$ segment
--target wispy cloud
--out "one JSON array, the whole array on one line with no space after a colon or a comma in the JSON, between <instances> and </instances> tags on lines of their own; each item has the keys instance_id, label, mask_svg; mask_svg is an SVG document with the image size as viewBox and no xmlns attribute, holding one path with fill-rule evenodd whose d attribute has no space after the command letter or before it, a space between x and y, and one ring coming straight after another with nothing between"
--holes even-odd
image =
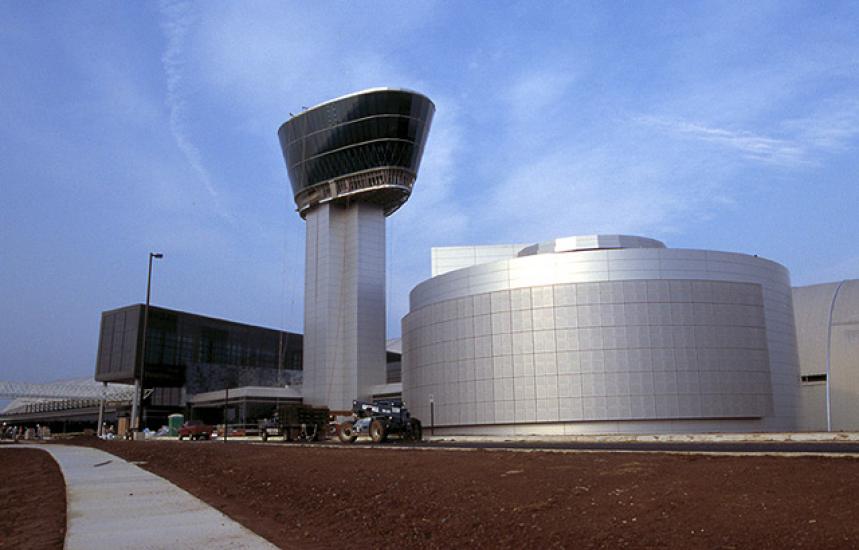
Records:
<instances>
[{"instance_id":1,"label":"wispy cloud","mask_svg":"<svg viewBox=\"0 0 859 550\"><path fill-rule=\"evenodd\" d=\"M436 238L456 238L462 234L467 223L467 219L458 201L451 196L456 192L457 177L461 160L459 155L463 142L462 129L458 120L459 110L455 102L443 97L435 97L437 111L433 122L413 195L408 204L396 215L406 222L416 224L423 224L425 228L433 228L430 232Z\"/></svg>"},{"instance_id":2,"label":"wispy cloud","mask_svg":"<svg viewBox=\"0 0 859 550\"><path fill-rule=\"evenodd\" d=\"M164 64L178 71L177 101L184 100L182 75L193 74L195 86L204 86L208 98L229 105L236 120L251 141L276 149L276 127L292 113L306 106L367 87L391 86L415 89L430 96L438 108L413 195L407 204L388 220L388 267L390 334L399 334L399 319L408 311L408 290L429 275L429 250L440 238L457 239L469 225L461 204L451 199L457 181L463 132L457 96L425 73L422 66L407 62L393 45L413 40L414 25L426 23L431 5L404 8L398 2L387 5L383 23L364 10L352 11L349 15L324 13L301 4L259 3L254 14L237 4L219 4L199 13L199 25L180 8L168 18L177 24L167 35L176 37L176 59ZM303 224L285 203L283 213L292 232L302 235L290 245L291 261L303 262ZM265 159L263 164L272 166L271 179L284 187L288 186L279 151L267 150L277 156ZM300 282L304 264L292 263L290 277ZM282 283L269 288L272 295L283 294ZM273 236L266 236L273 242L281 240ZM375 25L373 33L363 30Z\"/></svg>"},{"instance_id":3,"label":"wispy cloud","mask_svg":"<svg viewBox=\"0 0 859 550\"><path fill-rule=\"evenodd\" d=\"M194 144L187 127L187 116L188 100L184 87L184 76L185 62L184 47L189 30L196 20L192 5L188 2L164 0L160 3L162 18L161 26L168 42L161 58L167 86L166 101L169 111L170 130L177 145L211 196L217 198L219 194L208 171L204 165L200 149Z\"/></svg>"},{"instance_id":4,"label":"wispy cloud","mask_svg":"<svg viewBox=\"0 0 859 550\"><path fill-rule=\"evenodd\" d=\"M691 185L688 181L688 167L638 155L625 158L618 154L612 144L587 150L566 149L548 154L524 164L504 177L493 193L486 211L492 213L480 222L495 227L499 240L539 241L562 236L595 233L627 233L660 235L673 232L686 216L702 208L700 197L708 194L700 192L706 184Z\"/></svg>"},{"instance_id":5,"label":"wispy cloud","mask_svg":"<svg viewBox=\"0 0 859 550\"><path fill-rule=\"evenodd\" d=\"M822 102L803 116L790 118L772 124L782 136L776 137L755 131L724 128L684 119L650 115L633 116L632 121L672 137L712 144L727 152L734 152L744 159L774 166L791 168L803 165L815 165L821 163L823 155L841 152L854 145L853 141L859 134L859 102L852 96L848 98L836 97Z\"/></svg>"},{"instance_id":6,"label":"wispy cloud","mask_svg":"<svg viewBox=\"0 0 859 550\"><path fill-rule=\"evenodd\" d=\"M510 110L517 118L531 118L538 115L541 111L563 100L565 94L574 80L574 75L568 72L562 67L552 67L541 70L526 73L519 76L503 94Z\"/></svg>"},{"instance_id":7,"label":"wispy cloud","mask_svg":"<svg viewBox=\"0 0 859 550\"><path fill-rule=\"evenodd\" d=\"M846 98L841 97L822 102L812 113L804 117L789 120L783 125L786 129L793 132L805 143L809 146L822 151L839 152L856 145L853 141L859 134L859 100L854 95Z\"/></svg>"},{"instance_id":8,"label":"wispy cloud","mask_svg":"<svg viewBox=\"0 0 859 550\"><path fill-rule=\"evenodd\" d=\"M471 225L467 209L457 195L457 184L461 182L458 174L462 161L461 151L464 139L462 127L460 120L461 112L456 102L443 95L432 94L437 110L413 194L409 201L388 220L389 260L388 284L390 301L388 305L389 334L400 334L399 320L408 312L408 296L411 289L430 274L429 250L433 246L462 243Z\"/></svg>"},{"instance_id":9,"label":"wispy cloud","mask_svg":"<svg viewBox=\"0 0 859 550\"><path fill-rule=\"evenodd\" d=\"M781 166L793 166L810 163L807 148L797 140L775 138L746 131L738 131L708 126L683 120L651 116L639 116L632 119L636 122L653 127L664 133L678 137L711 143L729 150L735 151L746 159Z\"/></svg>"}]
</instances>

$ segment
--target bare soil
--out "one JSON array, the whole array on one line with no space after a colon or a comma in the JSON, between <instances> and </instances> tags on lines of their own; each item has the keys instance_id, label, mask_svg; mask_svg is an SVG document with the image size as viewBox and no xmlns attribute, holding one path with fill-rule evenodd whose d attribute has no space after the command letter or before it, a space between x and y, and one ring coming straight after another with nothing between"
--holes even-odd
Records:
<instances>
[{"instance_id":1,"label":"bare soil","mask_svg":"<svg viewBox=\"0 0 859 550\"><path fill-rule=\"evenodd\" d=\"M309 447L296 445L207 442L114 442L89 443L129 460L146 462L141 466L168 479L280 546L295 548L450 548L460 546L490 548L859 548L859 460L851 458L710 456L655 454L412 450L392 447L342 446Z\"/></svg>"},{"instance_id":2,"label":"bare soil","mask_svg":"<svg viewBox=\"0 0 859 550\"><path fill-rule=\"evenodd\" d=\"M66 497L65 482L58 465L48 453L37 449L8 449L5 444L0 450L0 549L58 549L63 549L66 527Z\"/></svg>"}]
</instances>

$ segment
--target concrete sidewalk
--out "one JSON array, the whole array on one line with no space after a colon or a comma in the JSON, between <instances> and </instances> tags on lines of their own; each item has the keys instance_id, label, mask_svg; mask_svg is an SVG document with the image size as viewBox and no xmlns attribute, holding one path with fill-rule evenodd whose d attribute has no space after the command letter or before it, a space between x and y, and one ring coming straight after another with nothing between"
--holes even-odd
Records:
<instances>
[{"instance_id":1,"label":"concrete sidewalk","mask_svg":"<svg viewBox=\"0 0 859 550\"><path fill-rule=\"evenodd\" d=\"M65 550L91 550L97 548L126 549L275 549L273 545L213 508L162 478L146 471L115 456L92 448L51 444L47 445L17 445L13 447L37 448L50 453L59 464L66 482L67 508L67 527Z\"/></svg>"}]
</instances>

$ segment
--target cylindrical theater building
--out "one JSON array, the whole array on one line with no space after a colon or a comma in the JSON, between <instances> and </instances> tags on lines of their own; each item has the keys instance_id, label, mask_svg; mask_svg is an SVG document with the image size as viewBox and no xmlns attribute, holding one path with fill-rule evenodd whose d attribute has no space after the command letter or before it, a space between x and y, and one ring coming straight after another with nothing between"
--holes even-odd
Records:
<instances>
[{"instance_id":1,"label":"cylindrical theater building","mask_svg":"<svg viewBox=\"0 0 859 550\"><path fill-rule=\"evenodd\" d=\"M781 264L751 255L703 250L671 249L652 239L618 235L593 235L566 238L529 246L452 247L433 250L434 276L415 287L410 296L410 311L403 321L403 396L415 416L428 425L433 420L436 434L542 434L790 431L797 428L799 373L789 274Z\"/></svg>"}]
</instances>

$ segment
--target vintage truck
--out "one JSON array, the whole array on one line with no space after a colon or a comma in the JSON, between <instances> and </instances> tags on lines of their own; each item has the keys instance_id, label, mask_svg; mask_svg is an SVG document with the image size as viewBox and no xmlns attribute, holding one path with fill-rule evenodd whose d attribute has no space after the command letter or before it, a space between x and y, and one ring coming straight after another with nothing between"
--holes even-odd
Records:
<instances>
[{"instance_id":1,"label":"vintage truck","mask_svg":"<svg viewBox=\"0 0 859 550\"><path fill-rule=\"evenodd\" d=\"M340 423L337 428L338 439L344 443L353 443L359 436L364 434L369 435L373 443L382 443L392 434L398 435L403 439L414 441L420 441L422 437L422 430L421 423L417 418L412 418L408 410L398 398L391 400L378 400L371 402L357 400L353 402L353 418Z\"/></svg>"}]
</instances>

